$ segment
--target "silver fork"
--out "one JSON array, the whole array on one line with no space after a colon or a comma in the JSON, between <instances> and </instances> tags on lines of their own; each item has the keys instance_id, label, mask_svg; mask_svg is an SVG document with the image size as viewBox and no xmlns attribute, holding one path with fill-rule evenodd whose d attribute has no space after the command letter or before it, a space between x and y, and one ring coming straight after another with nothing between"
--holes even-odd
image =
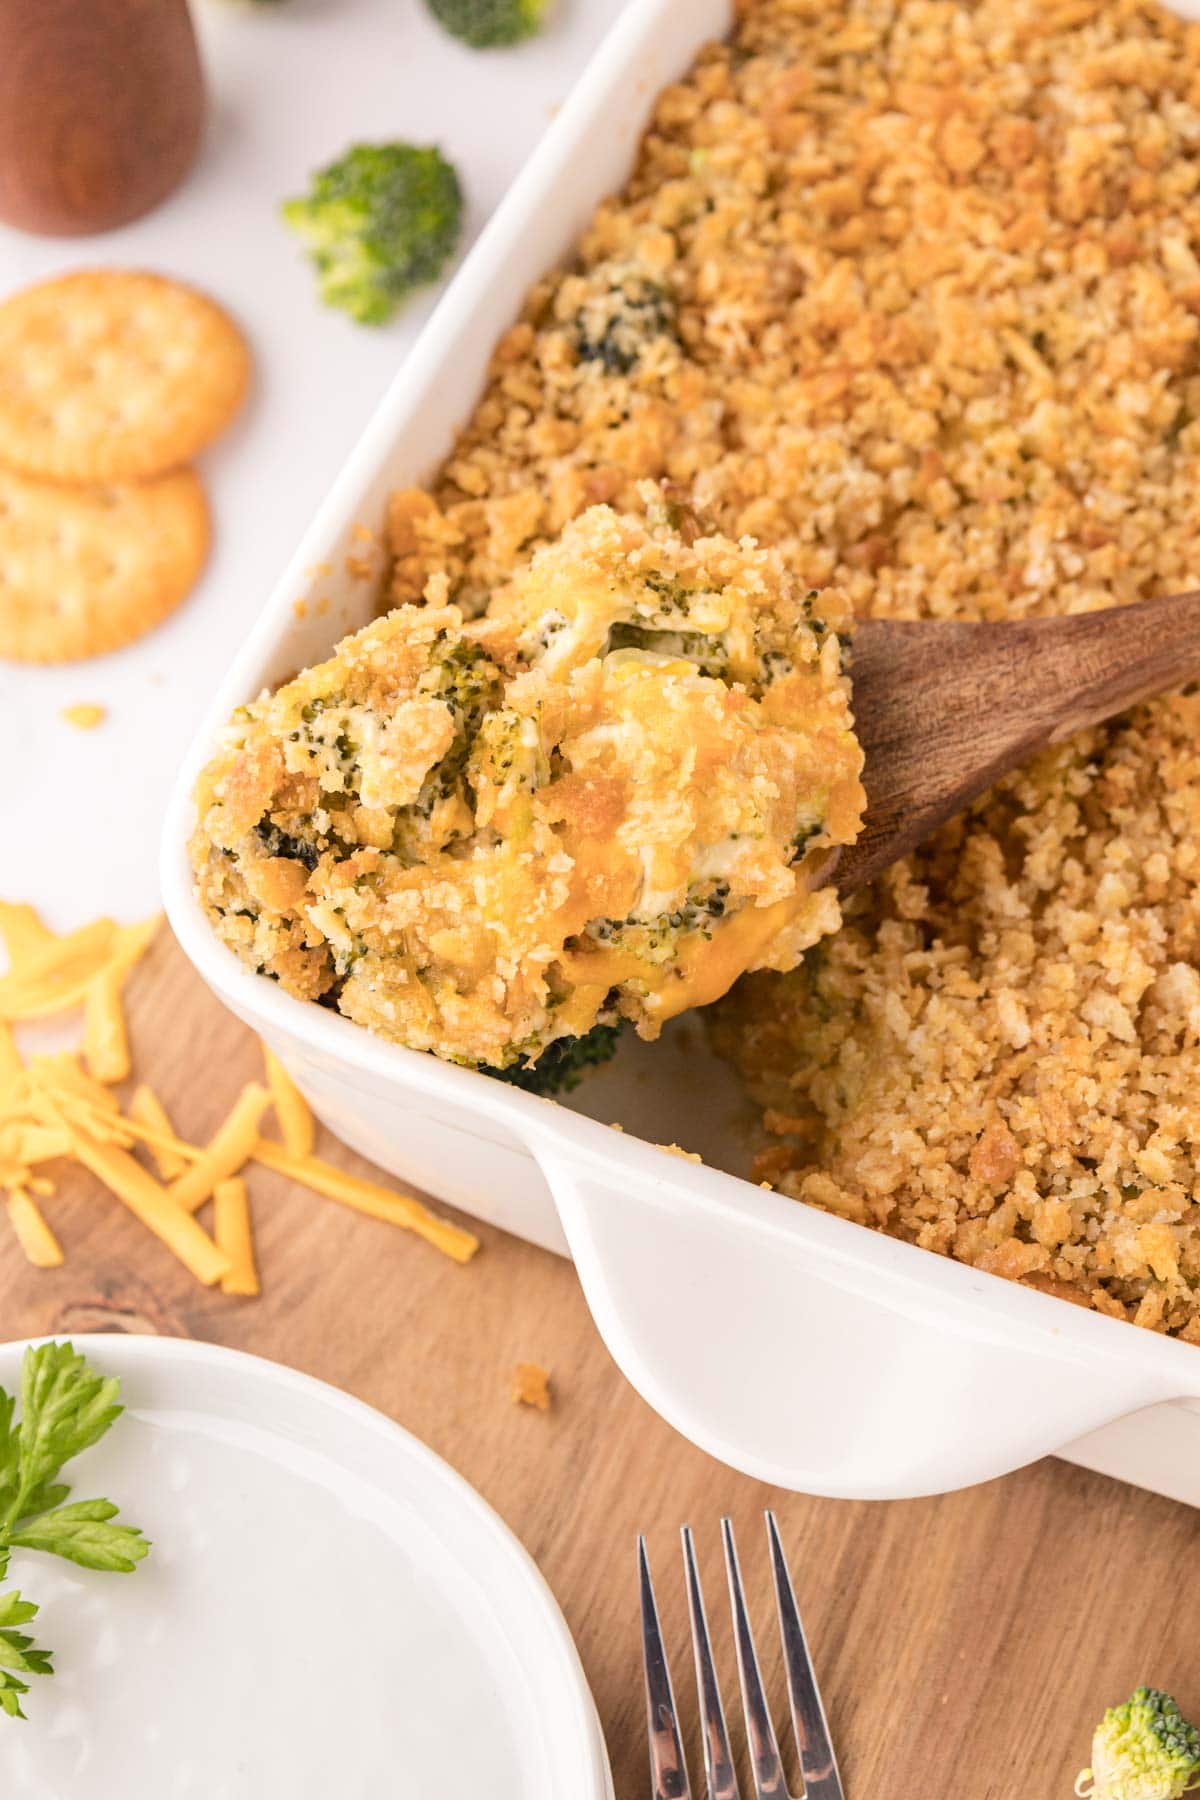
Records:
<instances>
[{"instance_id":1,"label":"silver fork","mask_svg":"<svg viewBox=\"0 0 1200 1800\"><path fill-rule=\"evenodd\" d=\"M804 1800L844 1800L834 1752L774 1514L767 1510L766 1519L792 1720L804 1784ZM672 1683L663 1645L644 1538L638 1537L638 1556L648 1728L654 1800L692 1800ZM725 1517L722 1533L734 1628L738 1671L756 1800L793 1800L786 1786L779 1748L767 1705L744 1596L732 1525ZM691 1529L685 1526L681 1533L709 1800L742 1800L713 1659Z\"/></svg>"}]
</instances>

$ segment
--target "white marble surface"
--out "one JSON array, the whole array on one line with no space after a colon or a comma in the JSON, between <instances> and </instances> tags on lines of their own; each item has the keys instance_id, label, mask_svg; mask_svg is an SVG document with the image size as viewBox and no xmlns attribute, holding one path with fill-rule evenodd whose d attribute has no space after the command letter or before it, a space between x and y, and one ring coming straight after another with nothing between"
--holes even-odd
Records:
<instances>
[{"instance_id":1,"label":"white marble surface","mask_svg":"<svg viewBox=\"0 0 1200 1800\"><path fill-rule=\"evenodd\" d=\"M0 228L0 293L76 266L146 266L202 285L231 308L250 337L256 360L255 388L244 414L200 462L216 518L214 554L201 584L171 620L139 643L104 658L48 670L0 664L0 760L5 770L0 896L33 901L60 928L107 911L124 918L147 912L157 904L156 858L160 821L175 769L204 704L437 297L436 289L415 299L390 328L371 331L321 307L298 245L277 217L279 200L305 188L308 173L354 141L395 137L438 144L459 168L468 200L464 250L481 227L625 0L562 0L545 35L509 52L473 53L440 32L419 0L285 0L257 6L236 0L193 0L210 83L208 138L190 178L161 208L126 229L85 240L39 239ZM60 709L79 700L107 706L108 722L87 734L62 721Z\"/></svg>"}]
</instances>

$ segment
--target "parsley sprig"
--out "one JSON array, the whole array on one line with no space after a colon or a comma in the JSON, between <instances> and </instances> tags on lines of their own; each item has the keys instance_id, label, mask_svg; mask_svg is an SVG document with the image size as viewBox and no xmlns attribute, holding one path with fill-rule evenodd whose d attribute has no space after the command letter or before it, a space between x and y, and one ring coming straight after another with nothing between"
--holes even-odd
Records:
<instances>
[{"instance_id":1,"label":"parsley sprig","mask_svg":"<svg viewBox=\"0 0 1200 1800\"><path fill-rule=\"evenodd\" d=\"M129 1573L151 1547L138 1528L115 1522L118 1509L109 1499L67 1503L70 1487L58 1479L66 1463L102 1438L120 1413L118 1380L100 1376L69 1343L49 1343L27 1349L22 1363L19 1420L16 1416L16 1399L0 1387L0 1581L5 1577L13 1548L47 1551L89 1569ZM27 1675L52 1673L51 1652L37 1647L21 1627L34 1618L39 1608L12 1588L0 1591L0 1711L24 1719L19 1697L28 1691Z\"/></svg>"}]
</instances>

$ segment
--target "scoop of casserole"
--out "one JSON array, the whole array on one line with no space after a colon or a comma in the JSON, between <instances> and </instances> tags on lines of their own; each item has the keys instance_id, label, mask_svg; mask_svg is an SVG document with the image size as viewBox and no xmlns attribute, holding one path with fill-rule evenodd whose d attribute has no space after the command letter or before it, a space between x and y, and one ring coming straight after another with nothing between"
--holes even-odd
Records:
<instances>
[{"instance_id":1,"label":"scoop of casserole","mask_svg":"<svg viewBox=\"0 0 1200 1800\"><path fill-rule=\"evenodd\" d=\"M219 935L247 962L297 995L327 1003L385 1037L457 1062L503 1069L534 1062L549 1043L628 1018L648 1038L673 1014L718 998L745 969L787 969L840 918L834 893L811 885L817 863L857 835L864 801L843 656L848 607L839 592L806 593L773 552L698 532L691 518L657 504L644 519L593 507L546 547L469 622L450 604L405 605L343 641L330 659L238 711L199 783L192 853L200 897Z\"/></svg>"}]
</instances>

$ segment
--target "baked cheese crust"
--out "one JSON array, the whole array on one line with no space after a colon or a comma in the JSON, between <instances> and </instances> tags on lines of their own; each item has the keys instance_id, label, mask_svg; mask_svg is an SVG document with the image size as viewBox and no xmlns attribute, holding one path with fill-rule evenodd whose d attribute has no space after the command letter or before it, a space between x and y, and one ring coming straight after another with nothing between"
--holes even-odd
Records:
<instances>
[{"instance_id":1,"label":"baked cheese crust","mask_svg":"<svg viewBox=\"0 0 1200 1800\"><path fill-rule=\"evenodd\" d=\"M451 605L405 605L345 640L328 660L238 712L198 786L199 825L191 845L200 897L219 935L254 969L398 1042L457 1062L503 1069L536 1058L548 1043L624 1018L652 1038L671 1015L720 997L745 970L794 968L804 950L840 922L836 896L812 880L835 846L855 840L864 803L843 650L849 608L838 591L806 592L776 553L712 534L652 495L646 517L593 507L532 558L472 622Z\"/></svg>"}]
</instances>

